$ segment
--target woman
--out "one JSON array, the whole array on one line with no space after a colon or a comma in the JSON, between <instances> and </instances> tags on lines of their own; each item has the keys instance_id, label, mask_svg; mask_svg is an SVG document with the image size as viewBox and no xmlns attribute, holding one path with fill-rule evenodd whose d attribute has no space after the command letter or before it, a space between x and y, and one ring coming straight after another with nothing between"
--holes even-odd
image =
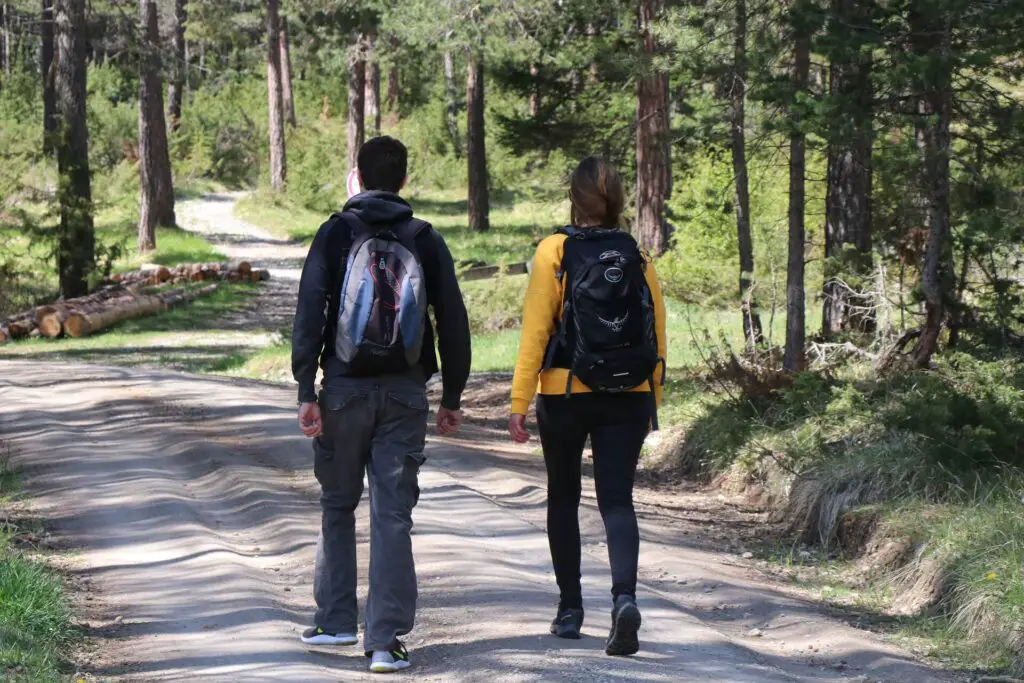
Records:
<instances>
[{"instance_id":1,"label":"woman","mask_svg":"<svg viewBox=\"0 0 1024 683\"><path fill-rule=\"evenodd\" d=\"M582 161L570 179L571 226L542 241L537 248L525 301L522 333L513 386L509 432L514 442L527 442L526 417L531 401L538 392L537 418L548 478L547 524L550 549L560 595L558 611L550 632L562 638L579 638L584 615L581 591L581 544L578 513L581 490L581 459L587 437L591 440L598 505L606 530L612 577L612 628L605 648L608 655L636 654L641 617L636 601L639 536L632 495L636 467L644 440L656 418L656 404L660 402L665 358L665 307L653 266L628 234L619 231L625 199L619 175L606 160L590 157ZM601 312L614 304L624 306L619 314ZM632 334L629 342L615 343L615 336Z\"/></svg>"}]
</instances>

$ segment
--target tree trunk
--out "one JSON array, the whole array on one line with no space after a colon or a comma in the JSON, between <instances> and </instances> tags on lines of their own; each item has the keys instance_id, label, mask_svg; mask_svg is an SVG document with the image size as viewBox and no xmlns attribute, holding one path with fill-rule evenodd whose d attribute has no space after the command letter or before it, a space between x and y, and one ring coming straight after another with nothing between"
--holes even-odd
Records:
<instances>
[{"instance_id":1,"label":"tree trunk","mask_svg":"<svg viewBox=\"0 0 1024 683\"><path fill-rule=\"evenodd\" d=\"M57 155L60 180L59 200L61 213L57 260L61 296L68 298L86 294L88 287L87 279L95 265L95 243L88 150L89 144L86 117L86 47L85 0L55 0L56 67L55 86L60 124L57 148Z\"/></svg>"},{"instance_id":2,"label":"tree trunk","mask_svg":"<svg viewBox=\"0 0 1024 683\"><path fill-rule=\"evenodd\" d=\"M746 52L747 16L745 0L736 0L735 19L733 79L730 91L731 154L735 181L735 208L740 266L739 285L743 331L748 349L759 345L763 338L762 324L751 290L754 271L754 256L751 229L748 167L746 158L745 135L745 101L747 70Z\"/></svg>"},{"instance_id":3,"label":"tree trunk","mask_svg":"<svg viewBox=\"0 0 1024 683\"><path fill-rule=\"evenodd\" d=\"M805 366L805 233L804 214L805 210L806 136L800 124L803 116L797 106L798 94L807 90L810 62L810 36L797 25L795 33L794 59L790 116L792 129L790 136L790 174L788 215L789 233L787 279L787 306L786 339L783 366L787 372L801 371ZM795 24L803 23L798 19Z\"/></svg>"},{"instance_id":4,"label":"tree trunk","mask_svg":"<svg viewBox=\"0 0 1024 683\"><path fill-rule=\"evenodd\" d=\"M389 112L398 113L400 84L400 73L397 64L393 64L389 67L387 79L387 108Z\"/></svg>"},{"instance_id":5,"label":"tree trunk","mask_svg":"<svg viewBox=\"0 0 1024 683\"><path fill-rule=\"evenodd\" d=\"M588 81L591 84L599 83L600 79L599 68L596 61L590 61ZM594 24L588 24L586 30L586 35L593 41L599 36L599 32Z\"/></svg>"},{"instance_id":6,"label":"tree trunk","mask_svg":"<svg viewBox=\"0 0 1024 683\"><path fill-rule=\"evenodd\" d=\"M483 57L479 54L472 54L468 60L467 77L468 182L469 186L468 200L469 226L472 231L483 232L490 230L489 215L489 179L487 167L485 136L485 102Z\"/></svg>"},{"instance_id":7,"label":"tree trunk","mask_svg":"<svg viewBox=\"0 0 1024 683\"><path fill-rule=\"evenodd\" d=\"M537 117L539 110L540 98L537 80L539 75L539 69L536 63L530 63L531 89L529 99L529 113L531 117L535 119Z\"/></svg>"},{"instance_id":8,"label":"tree trunk","mask_svg":"<svg viewBox=\"0 0 1024 683\"><path fill-rule=\"evenodd\" d=\"M458 99L458 89L456 85L454 57L450 50L445 50L443 54L446 101L446 123L449 136L456 158L462 158L461 138L457 122L459 104Z\"/></svg>"},{"instance_id":9,"label":"tree trunk","mask_svg":"<svg viewBox=\"0 0 1024 683\"><path fill-rule=\"evenodd\" d=\"M141 194L140 215L138 227L138 248L141 253L156 248L156 226L175 226L174 195L163 103L163 93L160 75L160 42L156 2L152 0L140 0L140 33L143 38L141 45L139 99L139 165Z\"/></svg>"},{"instance_id":10,"label":"tree trunk","mask_svg":"<svg viewBox=\"0 0 1024 683\"><path fill-rule=\"evenodd\" d=\"M284 107L281 60L280 32L281 30L278 9L278 0L266 0L267 68L269 115L270 161L270 179L272 190L281 191L285 188L287 177L286 147L284 125Z\"/></svg>"},{"instance_id":11,"label":"tree trunk","mask_svg":"<svg viewBox=\"0 0 1024 683\"><path fill-rule=\"evenodd\" d=\"M348 114L347 137L349 170L357 168L358 152L364 141L365 133L365 82L366 64L363 58L361 41L351 49L348 66Z\"/></svg>"},{"instance_id":12,"label":"tree trunk","mask_svg":"<svg viewBox=\"0 0 1024 683\"><path fill-rule=\"evenodd\" d=\"M293 93L292 65L291 61L287 17L281 17L281 24L279 38L281 49L280 61L282 74L282 91L284 111L288 124L293 128L297 127L297 121Z\"/></svg>"},{"instance_id":13,"label":"tree trunk","mask_svg":"<svg viewBox=\"0 0 1024 683\"><path fill-rule=\"evenodd\" d=\"M875 327L875 318L865 286L872 270L871 205L873 135L871 101L873 96L871 81L872 62L870 52L857 46L842 48L832 57L829 78L830 95L838 105L831 117L829 134L825 236L826 277L823 293L823 336L827 339L846 331L872 332ZM837 31L860 30L845 28L864 26L867 20L858 9L862 0L832 0L832 11ZM845 36L847 45L854 43L853 36Z\"/></svg>"},{"instance_id":14,"label":"tree trunk","mask_svg":"<svg viewBox=\"0 0 1024 683\"><path fill-rule=\"evenodd\" d=\"M668 153L668 86L666 73L654 71L650 63L659 50L652 26L663 10L663 0L639 0L638 15L642 56L649 65L638 79L636 148L637 162L637 207L636 234L641 245L655 255L663 254L668 245L668 226L664 219L664 206L671 193L671 162Z\"/></svg>"},{"instance_id":15,"label":"tree trunk","mask_svg":"<svg viewBox=\"0 0 1024 683\"><path fill-rule=\"evenodd\" d=\"M950 128L953 106L951 63L951 30L945 19L931 10L913 2L910 13L911 43L914 53L931 66L915 85L923 94L918 106L917 139L921 163L919 195L928 236L921 272L921 288L924 296L926 318L914 351L915 364L927 368L935 351L945 316L952 283L950 231L950 167L951 145Z\"/></svg>"},{"instance_id":16,"label":"tree trunk","mask_svg":"<svg viewBox=\"0 0 1024 683\"><path fill-rule=\"evenodd\" d=\"M53 0L41 0L41 35L40 68L42 81L43 99L43 122L44 134L43 143L44 153L48 155L54 153L58 121L53 69L54 53L54 23Z\"/></svg>"},{"instance_id":17,"label":"tree trunk","mask_svg":"<svg viewBox=\"0 0 1024 683\"><path fill-rule=\"evenodd\" d=\"M8 2L5 0L0 1L0 43L2 43L2 52L0 52L0 58L3 62L3 68L5 76L9 80L12 74L11 53L11 38L10 15L10 8Z\"/></svg>"},{"instance_id":18,"label":"tree trunk","mask_svg":"<svg viewBox=\"0 0 1024 683\"><path fill-rule=\"evenodd\" d=\"M368 123L371 127L369 137L375 137L380 135L381 127L380 88L381 84L379 56L377 52L377 35L375 27L368 33L367 42L370 58L367 62L365 81L365 115Z\"/></svg>"},{"instance_id":19,"label":"tree trunk","mask_svg":"<svg viewBox=\"0 0 1024 683\"><path fill-rule=\"evenodd\" d=\"M187 0L175 0L175 7L172 40L174 65L171 71L171 79L168 96L168 116L172 129L177 131L180 125L183 96L186 85L188 70L188 64L185 35L185 29L188 17Z\"/></svg>"}]
</instances>

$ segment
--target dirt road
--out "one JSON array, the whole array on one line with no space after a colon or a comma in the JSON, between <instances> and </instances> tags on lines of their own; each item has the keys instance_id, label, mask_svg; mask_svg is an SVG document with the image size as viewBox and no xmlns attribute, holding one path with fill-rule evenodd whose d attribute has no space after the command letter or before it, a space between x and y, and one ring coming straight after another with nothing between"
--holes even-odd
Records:
<instances>
[{"instance_id":1,"label":"dirt road","mask_svg":"<svg viewBox=\"0 0 1024 683\"><path fill-rule=\"evenodd\" d=\"M268 269L272 278L261 285L259 293L246 307L220 321L221 328L227 330L278 330L291 326L301 269L307 250L301 243L275 238L272 234L236 217L234 213L235 203L247 193L211 193L177 204L177 215L182 228L202 235L230 259L236 261L246 260L255 267Z\"/></svg>"},{"instance_id":2,"label":"dirt road","mask_svg":"<svg viewBox=\"0 0 1024 683\"><path fill-rule=\"evenodd\" d=\"M49 523L60 546L78 549L68 571L83 591L78 606L95 644L80 666L93 679L123 681L351 681L371 678L359 649L307 648L297 638L312 616L311 580L318 523L317 488L312 475L310 445L296 433L292 390L259 383L160 372L0 360L0 437L10 442L39 514ZM908 682L953 680L910 659L892 646L760 583L747 561L702 550L670 515L647 509L642 520L642 576L639 598L645 617L640 657L609 659L601 650L608 620L607 567L600 520L592 504L583 507L586 638L577 642L558 641L545 633L556 601L545 540L543 474L537 457L526 450L497 453L490 443L469 440L431 444L422 474L422 498L415 514L414 545L422 583L418 627L408 640L415 667L409 673L416 681L696 681L749 682L878 680ZM365 505L358 523L362 569L368 556Z\"/></svg>"}]
</instances>

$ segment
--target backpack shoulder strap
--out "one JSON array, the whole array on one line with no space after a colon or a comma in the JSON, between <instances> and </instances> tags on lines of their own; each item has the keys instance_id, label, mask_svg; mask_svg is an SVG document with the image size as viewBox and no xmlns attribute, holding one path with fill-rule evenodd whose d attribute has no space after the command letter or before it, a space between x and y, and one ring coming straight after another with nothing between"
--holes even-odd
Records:
<instances>
[{"instance_id":1,"label":"backpack shoulder strap","mask_svg":"<svg viewBox=\"0 0 1024 683\"><path fill-rule=\"evenodd\" d=\"M418 237L419 234L428 229L432 229L432 225L428 222L415 217L411 217L406 225L399 229L402 231L406 231L414 238Z\"/></svg>"},{"instance_id":2,"label":"backpack shoulder strap","mask_svg":"<svg viewBox=\"0 0 1024 683\"><path fill-rule=\"evenodd\" d=\"M422 258L416 247L416 241L422 233L432 228L431 224L423 220L412 217L405 223L394 228L394 234L400 243L414 255L418 261Z\"/></svg>"}]
</instances>

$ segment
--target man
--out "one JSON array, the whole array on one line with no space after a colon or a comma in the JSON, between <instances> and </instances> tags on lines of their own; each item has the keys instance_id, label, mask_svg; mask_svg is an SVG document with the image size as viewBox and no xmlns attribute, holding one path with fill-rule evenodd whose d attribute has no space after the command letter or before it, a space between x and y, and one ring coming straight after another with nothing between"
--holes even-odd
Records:
<instances>
[{"instance_id":1,"label":"man","mask_svg":"<svg viewBox=\"0 0 1024 683\"><path fill-rule=\"evenodd\" d=\"M305 436L314 438L314 471L322 490L322 526L315 571L314 593L317 606L315 625L301 636L305 644L356 645L357 641L355 509L362 495L364 469L370 486L371 538L369 590L365 611L364 649L373 672L392 672L409 667L408 654L399 638L413 629L417 587L411 541L411 513L419 495L417 477L424 455L428 408L425 384L438 369L433 329L425 309L433 309L444 391L436 419L440 434L453 434L461 424L460 400L470 371L471 349L468 319L451 255L441 235L428 224L413 218L412 209L398 194L407 180L407 150L401 142L385 136L366 141L358 153L358 170L363 191L322 226L313 241L302 273L293 336L293 374L299 385L299 424ZM318 363L324 374L319 401L314 389Z\"/></svg>"}]
</instances>

